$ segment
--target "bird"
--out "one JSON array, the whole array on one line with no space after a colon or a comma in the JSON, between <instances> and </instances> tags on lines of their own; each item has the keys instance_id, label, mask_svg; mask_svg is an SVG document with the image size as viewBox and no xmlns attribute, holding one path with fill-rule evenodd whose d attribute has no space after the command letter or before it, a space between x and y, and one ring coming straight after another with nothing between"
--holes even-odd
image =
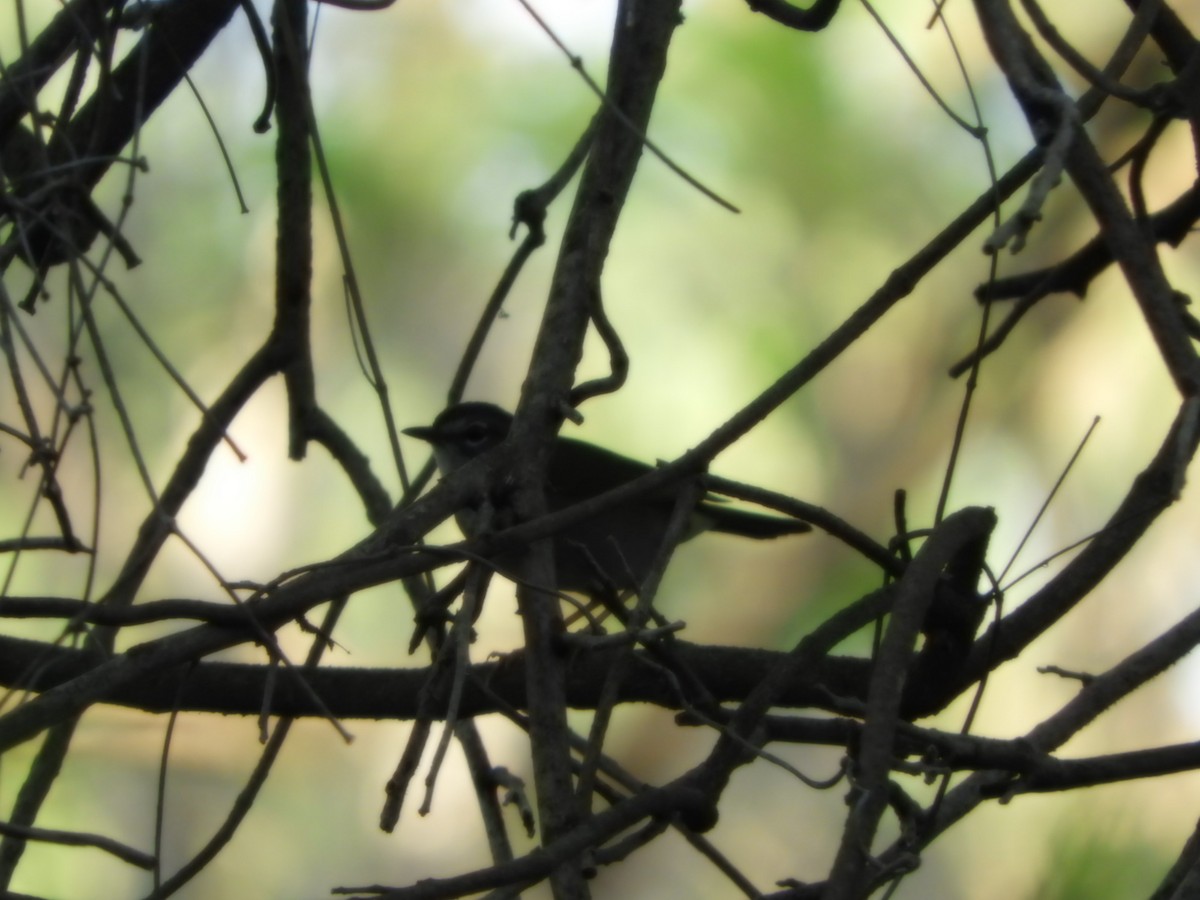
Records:
<instances>
[{"instance_id":1,"label":"bird","mask_svg":"<svg viewBox=\"0 0 1200 900\"><path fill-rule=\"evenodd\" d=\"M600 512L594 516L568 526L553 536L558 590L594 596L615 590L638 592L659 551L682 487L674 483ZM587 442L559 436L555 440L547 461L544 490L548 512L553 513L598 496L650 472L653 467ZM452 405L439 414L431 425L406 428L402 433L430 444L439 471L443 477L498 446L508 435L514 416L494 404L470 401ZM811 531L811 525L796 519L764 515L723 505L713 494L699 498L682 539L686 540L707 530L757 539L768 539ZM467 508L455 515L460 528L469 539L473 535L479 510ZM519 571L519 556L505 555L491 560L504 575Z\"/></svg>"}]
</instances>

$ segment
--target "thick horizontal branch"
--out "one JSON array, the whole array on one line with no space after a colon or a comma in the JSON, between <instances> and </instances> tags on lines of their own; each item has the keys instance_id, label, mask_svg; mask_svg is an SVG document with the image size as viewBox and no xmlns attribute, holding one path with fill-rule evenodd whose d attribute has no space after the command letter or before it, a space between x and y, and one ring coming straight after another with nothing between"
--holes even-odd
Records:
<instances>
[{"instance_id":1,"label":"thick horizontal branch","mask_svg":"<svg viewBox=\"0 0 1200 900\"><path fill-rule=\"evenodd\" d=\"M117 627L175 620L192 620L230 627L251 628L252 621L245 608L226 603L183 598L169 598L127 607L96 603L64 597L38 596L0 596L0 619L62 619L74 622Z\"/></svg>"},{"instance_id":2,"label":"thick horizontal branch","mask_svg":"<svg viewBox=\"0 0 1200 900\"><path fill-rule=\"evenodd\" d=\"M304 717L328 715L316 707L311 695L290 678L267 665L208 662L170 666L150 678L118 686L102 695L98 701L162 714L174 710L257 716L267 707L271 714ZM329 667L305 672L304 679L337 718L409 720L417 714L421 691L431 679L431 668L398 669ZM0 686L42 692L77 678L84 682L97 663L94 653L5 637L0 640ZM743 699L785 654L766 650L674 643L675 653L719 702L731 702ZM498 661L472 665L458 715L465 717L482 715L510 708L526 709L523 651L515 652ZM831 695L853 701L862 697L867 675L867 660L835 657L823 661L816 679L788 685L776 700L779 707L829 707ZM620 697L622 702L646 702L673 709L684 708L677 680L646 654L636 652ZM594 708L617 649L608 648L574 653L567 667L567 695L571 708ZM264 705L263 697L270 690L270 703Z\"/></svg>"},{"instance_id":3,"label":"thick horizontal branch","mask_svg":"<svg viewBox=\"0 0 1200 900\"><path fill-rule=\"evenodd\" d=\"M1009 796L1022 793L1064 791L1135 779L1155 777L1200 769L1200 743L1193 742L1074 760L1062 760L1047 756L1040 759L1026 776L1013 783L984 790L984 795Z\"/></svg>"},{"instance_id":4,"label":"thick horizontal branch","mask_svg":"<svg viewBox=\"0 0 1200 900\"><path fill-rule=\"evenodd\" d=\"M991 770L1010 773L1016 780L993 784L983 791L984 796L1009 796L1022 793L1060 791L1136 779L1162 776L1200 769L1200 741L1087 758L1063 759L1038 749L1024 736L1006 739L954 732L902 723L897 728L896 758L918 757L922 760L915 766L893 768L929 774L951 771ZM847 717L771 716L763 720L767 743L775 741L798 744L856 747L860 739L864 723Z\"/></svg>"}]
</instances>

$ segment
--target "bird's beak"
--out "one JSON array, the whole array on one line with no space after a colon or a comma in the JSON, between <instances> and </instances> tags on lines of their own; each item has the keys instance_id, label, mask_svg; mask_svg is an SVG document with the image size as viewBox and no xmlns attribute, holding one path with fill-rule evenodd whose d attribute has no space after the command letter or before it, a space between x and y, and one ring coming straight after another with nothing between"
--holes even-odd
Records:
<instances>
[{"instance_id":1,"label":"bird's beak","mask_svg":"<svg viewBox=\"0 0 1200 900\"><path fill-rule=\"evenodd\" d=\"M431 443L434 442L435 432L432 426L416 426L401 430L403 434Z\"/></svg>"}]
</instances>

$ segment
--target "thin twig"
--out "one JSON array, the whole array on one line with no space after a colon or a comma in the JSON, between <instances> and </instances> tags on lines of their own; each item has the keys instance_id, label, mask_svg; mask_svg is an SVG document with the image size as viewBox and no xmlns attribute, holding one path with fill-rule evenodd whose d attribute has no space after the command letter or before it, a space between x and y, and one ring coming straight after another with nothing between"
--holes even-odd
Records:
<instances>
[{"instance_id":1,"label":"thin twig","mask_svg":"<svg viewBox=\"0 0 1200 900\"><path fill-rule=\"evenodd\" d=\"M546 22L533 8L528 0L516 0L521 5L566 57L572 68L576 70L587 86L601 101L607 110L636 135L645 147L679 177L702 194L729 211L735 213L741 213L738 208L699 181L671 159L615 104L611 101L607 94L587 72L583 64L582 58L572 53Z\"/></svg>"}]
</instances>

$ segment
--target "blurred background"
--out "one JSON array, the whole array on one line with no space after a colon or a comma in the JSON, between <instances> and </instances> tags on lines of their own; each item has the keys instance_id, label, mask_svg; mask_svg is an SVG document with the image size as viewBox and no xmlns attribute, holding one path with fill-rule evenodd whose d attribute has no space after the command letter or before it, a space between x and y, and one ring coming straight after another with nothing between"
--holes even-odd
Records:
<instances>
[{"instance_id":1,"label":"blurred background","mask_svg":"<svg viewBox=\"0 0 1200 900\"><path fill-rule=\"evenodd\" d=\"M861 3L847 3L825 33L791 33L729 0L688 0L650 135L675 161L742 210L731 215L647 156L620 224L603 285L606 308L633 362L625 389L585 405L586 424L568 432L646 461L671 458L693 446L815 346L990 183L983 147L939 110ZM508 237L513 197L545 180L564 160L597 102L518 2L407 0L370 15L314 5L314 104L367 310L400 426L428 423L439 410L469 334L515 244ZM1123 282L1108 272L1086 296L1046 298L983 368L949 505L991 504L1000 516L989 559L994 572L1033 573L1008 591L1006 609L1019 603L1062 564L1037 565L1100 527L1161 440L1178 399ZM273 136L252 133L265 88L246 22L237 17L191 74L224 140L250 211L244 214L196 95L178 89L140 135L150 170L136 174L126 232L144 264L107 272L157 342L203 398L211 400L262 339L271 322L274 278ZM884 542L893 532L893 491L906 489L910 527L931 524L965 387L946 372L974 346L982 313L971 292L989 275L984 228L800 395L716 461L713 471L823 505ZM413 798L395 835L376 828L384 788L406 740L406 723L347 722L357 740L346 746L326 722L300 723L258 804L232 844L180 897L321 897L336 885L414 882L487 864L483 829L455 750L426 818ZM1196 821L1197 775L1185 775L1062 796L1027 797L982 809L930 850L897 897L1144 897L1161 878ZM248 461L221 448L180 524L227 580L269 580L285 569L330 557L367 534L370 526L343 475L318 448L302 464L287 462L285 398L280 383L256 397L231 432ZM1094 672L1111 666L1196 606L1198 504L1188 492L1084 606L991 681L974 731L1003 738L1022 734L1074 695L1074 683L1035 671L1040 664ZM679 550L658 601L692 641L785 649L830 613L878 584L878 572L829 537L757 543L708 536ZM99 831L149 849L165 718L101 707L88 713L40 825ZM822 795L763 763L738 773L711 838L766 891L781 878L822 879L840 838L844 785ZM222 820L259 752L256 721L187 715L175 730L166 800L167 870L184 863ZM342 294L343 269L327 214L318 215L314 321L319 396L399 495L378 403L358 364ZM101 325L153 479L161 488L198 418L115 309L101 305ZM551 209L547 244L518 280L466 395L514 406L540 318L569 195ZM1064 755L1091 755L1195 738L1197 666L1183 664L1068 744ZM94 396L104 458L98 586L105 589L149 505L107 397ZM31 846L13 889L55 898L136 897L149 889L143 876L97 852ZM632 861L598 875L596 896L732 897L732 888L671 835ZM680 729L658 709L620 709L608 751L639 777L661 784L706 754L712 735ZM329 664L420 667L425 656L406 657L411 611L398 587L354 597ZM966 2L945 9L982 112L1000 172L1026 153L1031 139L978 34ZM969 119L971 102L945 31L926 28L932 5L878 0L876 7L943 99ZM601 81L615 4L609 0L544 1L538 11ZM1068 185L1056 190L1026 252L999 259L1000 275L1045 266L1092 236ZM1100 64L1129 20L1124 2L1045 3L1058 28ZM223 599L211 574L178 542L163 554L141 596ZM12 594L79 595L85 561L27 554L9 576ZM1148 181L1152 209L1176 197L1196 176L1187 132L1177 127L1154 153ZM495 587L480 623L474 659L519 645L512 592ZM19 451L0 454L0 519L13 534L34 502ZM481 723L494 762L531 779L525 738L503 720ZM1093 125L1111 159L1125 149L1144 120L1114 107ZM1010 558L1095 416L1099 427L1019 558ZM44 348L62 346L62 293L24 322ZM1191 291L1200 262L1190 245L1162 251L1175 286ZM837 752L772 748L813 777L833 774ZM3 760L0 808L9 809L33 747ZM91 496L91 465L81 442L63 467L79 498ZM131 173L114 169L96 196L115 216ZM0 17L0 55L11 62L21 52L15 15ZM55 638L54 626L3 621L5 633ZM602 374L607 359L597 341L579 377ZM26 4L32 34L58 7ZM1200 28L1200 2L1176 0L1175 12ZM1148 52L1135 77L1156 80L1161 62ZM425 447L405 441L409 470L423 465ZM932 725L957 729L965 710L957 706ZM144 627L125 634L127 645L162 632ZM297 657L308 640L294 633L285 644ZM0 415L12 417L12 392L2 392Z\"/></svg>"}]
</instances>

